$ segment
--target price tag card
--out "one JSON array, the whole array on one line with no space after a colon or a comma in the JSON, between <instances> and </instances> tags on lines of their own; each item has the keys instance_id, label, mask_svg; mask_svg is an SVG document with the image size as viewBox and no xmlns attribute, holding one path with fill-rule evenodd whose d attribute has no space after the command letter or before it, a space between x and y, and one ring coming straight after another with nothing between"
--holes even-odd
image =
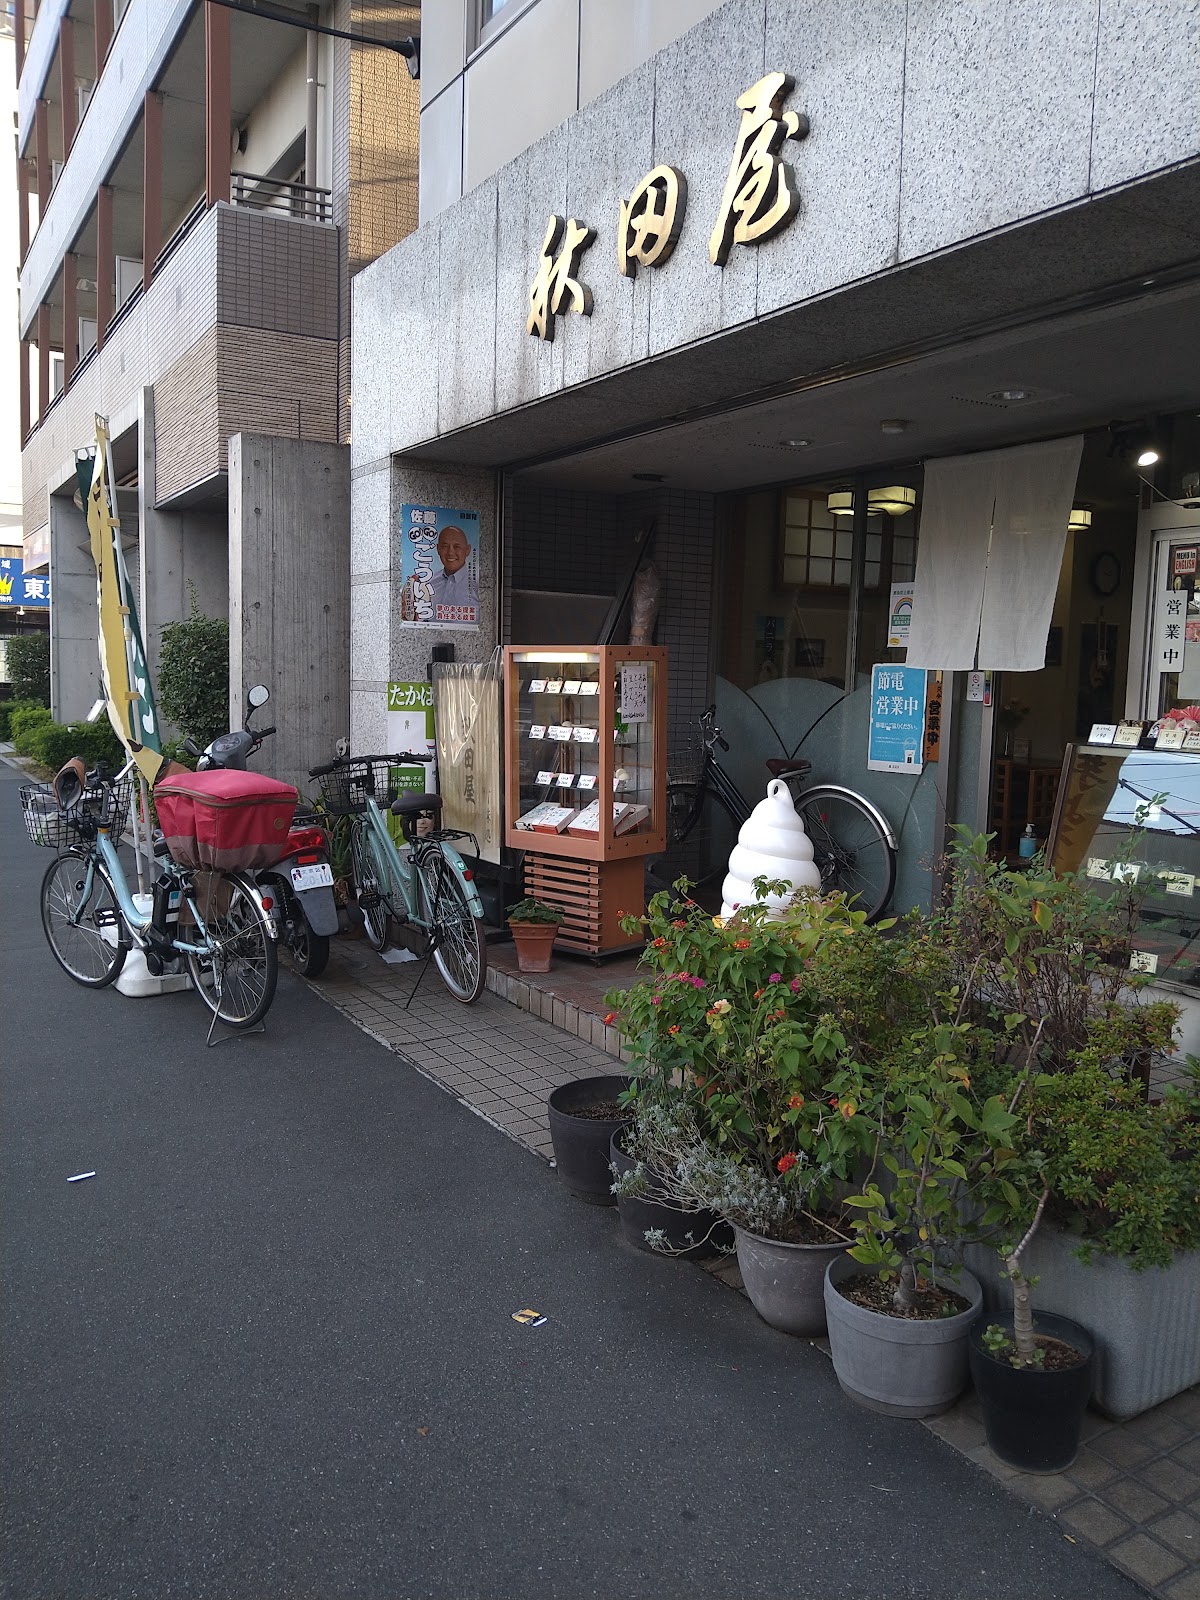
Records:
<instances>
[{"instance_id":1,"label":"price tag card","mask_svg":"<svg viewBox=\"0 0 1200 1600\"><path fill-rule=\"evenodd\" d=\"M574 781L574 775L570 773L560 773L557 777L557 787L560 789L570 789Z\"/></svg>"},{"instance_id":2,"label":"price tag card","mask_svg":"<svg viewBox=\"0 0 1200 1600\"><path fill-rule=\"evenodd\" d=\"M1163 874L1162 881L1163 893L1171 895L1190 898L1194 892L1196 879L1194 875L1168 872Z\"/></svg>"},{"instance_id":3,"label":"price tag card","mask_svg":"<svg viewBox=\"0 0 1200 1600\"><path fill-rule=\"evenodd\" d=\"M548 730L550 739L561 742L570 742L573 734L573 729L571 725L551 725Z\"/></svg>"},{"instance_id":4,"label":"price tag card","mask_svg":"<svg viewBox=\"0 0 1200 1600\"><path fill-rule=\"evenodd\" d=\"M581 774L578 779L578 788L581 790L593 790L597 784L597 776L594 774Z\"/></svg>"},{"instance_id":5,"label":"price tag card","mask_svg":"<svg viewBox=\"0 0 1200 1600\"><path fill-rule=\"evenodd\" d=\"M1111 877L1110 862L1104 858L1089 858L1087 862L1087 877L1094 880L1109 881Z\"/></svg>"},{"instance_id":6,"label":"price tag card","mask_svg":"<svg viewBox=\"0 0 1200 1600\"><path fill-rule=\"evenodd\" d=\"M530 693L541 693L545 692L546 686L546 679L532 679L529 684L528 688Z\"/></svg>"},{"instance_id":7,"label":"price tag card","mask_svg":"<svg viewBox=\"0 0 1200 1600\"><path fill-rule=\"evenodd\" d=\"M562 693L568 696L574 696L580 694L581 690L581 684L580 680L563 680Z\"/></svg>"},{"instance_id":8,"label":"price tag card","mask_svg":"<svg viewBox=\"0 0 1200 1600\"><path fill-rule=\"evenodd\" d=\"M546 729L544 725L535 724L530 726L529 735L530 740L544 740L546 736Z\"/></svg>"},{"instance_id":9,"label":"price tag card","mask_svg":"<svg viewBox=\"0 0 1200 1600\"><path fill-rule=\"evenodd\" d=\"M592 743L596 742L598 735L598 731L595 727L576 726L574 730L574 737L576 742L581 743Z\"/></svg>"},{"instance_id":10,"label":"price tag card","mask_svg":"<svg viewBox=\"0 0 1200 1600\"><path fill-rule=\"evenodd\" d=\"M600 685L598 681L584 681L580 683L579 693L584 696L594 696L599 694Z\"/></svg>"},{"instance_id":11,"label":"price tag card","mask_svg":"<svg viewBox=\"0 0 1200 1600\"><path fill-rule=\"evenodd\" d=\"M1094 745L1112 745L1114 741L1117 730L1116 724L1105 724L1097 723L1092 726L1087 743Z\"/></svg>"},{"instance_id":12,"label":"price tag card","mask_svg":"<svg viewBox=\"0 0 1200 1600\"><path fill-rule=\"evenodd\" d=\"M1155 745L1156 750L1178 750L1183 748L1186 730L1176 724L1170 723L1164 723L1156 736Z\"/></svg>"},{"instance_id":13,"label":"price tag card","mask_svg":"<svg viewBox=\"0 0 1200 1600\"><path fill-rule=\"evenodd\" d=\"M1136 748L1140 743L1144 729L1143 723L1136 721L1122 721L1117 727L1113 743L1118 747Z\"/></svg>"},{"instance_id":14,"label":"price tag card","mask_svg":"<svg viewBox=\"0 0 1200 1600\"><path fill-rule=\"evenodd\" d=\"M1182 749L1186 752L1200 752L1200 730L1185 730L1184 738Z\"/></svg>"},{"instance_id":15,"label":"price tag card","mask_svg":"<svg viewBox=\"0 0 1200 1600\"><path fill-rule=\"evenodd\" d=\"M562 680L546 680L545 693L556 695L562 693Z\"/></svg>"},{"instance_id":16,"label":"price tag card","mask_svg":"<svg viewBox=\"0 0 1200 1600\"><path fill-rule=\"evenodd\" d=\"M546 786L550 785L554 782L555 776L553 771L546 770L537 772L536 779L537 786Z\"/></svg>"},{"instance_id":17,"label":"price tag card","mask_svg":"<svg viewBox=\"0 0 1200 1600\"><path fill-rule=\"evenodd\" d=\"M1151 952L1135 950L1130 953L1129 966L1131 970L1144 972L1152 974L1157 971L1158 963L1158 956Z\"/></svg>"}]
</instances>

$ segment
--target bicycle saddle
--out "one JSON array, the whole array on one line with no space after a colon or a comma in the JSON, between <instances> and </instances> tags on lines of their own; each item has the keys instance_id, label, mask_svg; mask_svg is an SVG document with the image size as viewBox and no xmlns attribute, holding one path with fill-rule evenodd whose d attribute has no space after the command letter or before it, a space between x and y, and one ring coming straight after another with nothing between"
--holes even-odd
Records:
<instances>
[{"instance_id":1,"label":"bicycle saddle","mask_svg":"<svg viewBox=\"0 0 1200 1600\"><path fill-rule=\"evenodd\" d=\"M53 788L58 806L62 811L67 812L77 808L80 803L87 781L87 774L83 760L78 756L65 763L53 780Z\"/></svg>"},{"instance_id":2,"label":"bicycle saddle","mask_svg":"<svg viewBox=\"0 0 1200 1600\"><path fill-rule=\"evenodd\" d=\"M794 775L803 776L811 770L811 762L801 758L767 758L765 765L774 778L784 778Z\"/></svg>"},{"instance_id":3,"label":"bicycle saddle","mask_svg":"<svg viewBox=\"0 0 1200 1600\"><path fill-rule=\"evenodd\" d=\"M397 798L390 807L391 813L401 816L409 816L428 811L437 815L441 810L443 803L441 795L427 793L421 794L407 793Z\"/></svg>"}]
</instances>

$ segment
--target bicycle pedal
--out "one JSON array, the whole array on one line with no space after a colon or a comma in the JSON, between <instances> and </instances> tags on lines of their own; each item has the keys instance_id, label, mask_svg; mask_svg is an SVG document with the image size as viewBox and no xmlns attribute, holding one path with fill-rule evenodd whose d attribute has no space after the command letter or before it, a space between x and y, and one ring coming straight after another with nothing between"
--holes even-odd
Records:
<instances>
[{"instance_id":1,"label":"bicycle pedal","mask_svg":"<svg viewBox=\"0 0 1200 1600\"><path fill-rule=\"evenodd\" d=\"M361 908L366 911L373 911L380 905L380 897L378 893L373 891L359 892L358 903Z\"/></svg>"}]
</instances>

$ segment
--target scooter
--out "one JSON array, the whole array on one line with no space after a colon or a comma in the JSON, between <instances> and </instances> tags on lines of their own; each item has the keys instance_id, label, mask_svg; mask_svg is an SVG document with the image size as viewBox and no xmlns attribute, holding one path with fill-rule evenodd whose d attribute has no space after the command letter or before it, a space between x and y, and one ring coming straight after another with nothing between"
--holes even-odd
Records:
<instances>
[{"instance_id":1,"label":"scooter","mask_svg":"<svg viewBox=\"0 0 1200 1600\"><path fill-rule=\"evenodd\" d=\"M339 927L327 833L323 827L304 823L291 826L285 855L278 863L254 873L265 907L275 923L279 942L289 951L294 969L305 977L316 978L325 968L329 955L329 939ZM192 739L184 739L183 748L197 759L198 772L218 768L245 770L247 760L277 728L252 729L251 718L270 698L265 684L250 688L244 729L218 736L202 752Z\"/></svg>"}]
</instances>

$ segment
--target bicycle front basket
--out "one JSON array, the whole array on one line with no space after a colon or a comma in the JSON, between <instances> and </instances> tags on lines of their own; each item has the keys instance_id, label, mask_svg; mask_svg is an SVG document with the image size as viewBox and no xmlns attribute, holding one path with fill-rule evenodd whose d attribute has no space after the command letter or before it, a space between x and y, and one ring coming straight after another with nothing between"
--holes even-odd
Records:
<instances>
[{"instance_id":1,"label":"bicycle front basket","mask_svg":"<svg viewBox=\"0 0 1200 1600\"><path fill-rule=\"evenodd\" d=\"M23 785L20 790L23 817L28 835L35 845L60 850L93 838L98 823L106 822L115 841L119 840L127 827L133 787L128 780L111 786L96 785L84 789L77 805L68 812L60 810L53 788L47 785Z\"/></svg>"},{"instance_id":2,"label":"bicycle front basket","mask_svg":"<svg viewBox=\"0 0 1200 1600\"><path fill-rule=\"evenodd\" d=\"M396 791L396 765L384 759L372 758L352 758L348 764L340 765L319 777L322 806L332 816L364 813L368 794L384 810Z\"/></svg>"}]
</instances>

